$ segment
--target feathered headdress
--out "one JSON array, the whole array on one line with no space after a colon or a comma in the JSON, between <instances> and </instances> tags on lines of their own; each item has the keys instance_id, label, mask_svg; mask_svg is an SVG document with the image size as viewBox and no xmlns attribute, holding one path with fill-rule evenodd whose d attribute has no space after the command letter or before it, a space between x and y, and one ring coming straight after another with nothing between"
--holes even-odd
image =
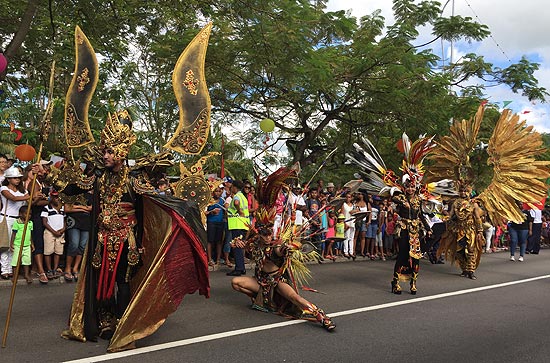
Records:
<instances>
[{"instance_id":1,"label":"feathered headdress","mask_svg":"<svg viewBox=\"0 0 550 363\"><path fill-rule=\"evenodd\" d=\"M362 141L366 148L354 143L355 150L345 154L350 163L354 163L358 165L362 168L364 183L362 187L372 194L378 194L384 196L392 195L397 191L404 191L404 185L413 182L418 189L421 185L424 173L423 160L436 145L433 141L433 137L429 137L422 136L416 141L413 144L404 132L399 144L402 148L404 155L401 169L403 173L401 179L391 170L387 168L383 160L377 150L369 140L363 138Z\"/></svg>"},{"instance_id":2,"label":"feathered headdress","mask_svg":"<svg viewBox=\"0 0 550 363\"><path fill-rule=\"evenodd\" d=\"M257 189L256 196L259 203L259 207L256 212L255 216L257 225L272 226L276 215L276 208L275 203L283 187L288 186L288 182L297 178L297 170L294 168L281 167L265 179L258 177L256 191Z\"/></svg>"},{"instance_id":3,"label":"feathered headdress","mask_svg":"<svg viewBox=\"0 0 550 363\"><path fill-rule=\"evenodd\" d=\"M414 183L416 188L420 188L422 184L422 181L425 171L423 164L424 158L436 147L436 143L433 141L434 137L426 137L425 135L421 135L419 139L412 143L406 134L407 133L403 133L401 142L403 146L404 157L401 169L403 173L402 180L402 185L406 185L408 183Z\"/></svg>"}]
</instances>

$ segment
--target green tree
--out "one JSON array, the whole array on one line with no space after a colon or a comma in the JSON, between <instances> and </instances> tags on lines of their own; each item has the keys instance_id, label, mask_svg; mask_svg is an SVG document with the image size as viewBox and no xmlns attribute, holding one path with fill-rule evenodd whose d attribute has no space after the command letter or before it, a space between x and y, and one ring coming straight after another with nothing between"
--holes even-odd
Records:
<instances>
[{"instance_id":1,"label":"green tree","mask_svg":"<svg viewBox=\"0 0 550 363\"><path fill-rule=\"evenodd\" d=\"M378 11L358 20L341 11L326 12L326 0L229 0L222 2L195 0L180 2L161 0L150 2L135 0L72 0L69 6L64 2L29 0L0 0L0 5L6 10L0 23L0 47L9 53L10 65L2 86L8 95L7 107L13 109L9 118L22 128L36 129L45 102L50 63L53 57L58 63L54 96L59 99L54 118L54 128L61 130L63 118L62 106L74 64L73 35L74 25L81 25L101 59L100 80L90 111L91 127L97 135L108 112L125 107L132 111L140 139L134 156L159 150L176 127L178 110L171 87L170 77L177 57L206 20L214 20L214 27L207 56L207 76L213 103L213 123L231 125L243 130L239 138L242 147L255 149L255 155L262 150L264 137L255 125L264 117L275 119L277 131L273 136L286 144L290 160L271 149L260 155L257 164L300 162L304 168L304 176L312 175L318 164L334 146L340 148L320 175L335 173L337 178L349 178L349 172L342 167L345 151L360 135L376 136L374 141L381 152L391 154L390 165L395 166L399 159L395 152L395 142L404 130L414 139L421 133L442 134L447 132L449 119L467 117L483 97L484 86L471 86L475 77L486 79L493 84L505 84L530 99L544 100L547 94L532 75L539 65L525 60L501 70L474 54L468 54L461 63L447 65L441 70L441 59L427 47L435 40L483 40L490 34L487 27L464 17L442 17L439 2L430 1L394 0L395 23L384 34L385 22ZM434 39L424 44L418 44L418 28L432 26ZM62 148L58 141L49 147Z\"/></svg>"},{"instance_id":2,"label":"green tree","mask_svg":"<svg viewBox=\"0 0 550 363\"><path fill-rule=\"evenodd\" d=\"M467 105L479 103L483 96L483 87L464 85L473 77L488 77L495 83L506 83L515 92L521 92L529 98L543 100L547 93L532 76L538 65L524 60L506 69L495 68L480 57L470 54L463 62L446 67L443 72L437 68L441 59L423 44L415 45L419 27L432 25L434 40L481 40L490 35L487 27L463 17L442 18L438 2L424 1L417 4L407 0L394 0L395 23L383 35L384 21L379 12L363 17L358 24L343 12L325 12L325 1L279 1L265 2L250 0L246 1L229 1L219 6L212 15L219 30L209 61L211 76L216 82L212 90L216 112L233 115L232 120L241 120L249 125L265 117L274 118L282 139L286 138L292 161L301 162L303 166L319 162L336 144L344 149L360 135L384 135L395 141L404 129L414 138L421 133L445 134L451 117L463 116ZM450 92L451 87L460 88L460 95ZM377 143L387 143L388 139L379 137ZM392 141L382 147L388 149L394 145ZM335 160L341 164L343 153Z\"/></svg>"}]
</instances>

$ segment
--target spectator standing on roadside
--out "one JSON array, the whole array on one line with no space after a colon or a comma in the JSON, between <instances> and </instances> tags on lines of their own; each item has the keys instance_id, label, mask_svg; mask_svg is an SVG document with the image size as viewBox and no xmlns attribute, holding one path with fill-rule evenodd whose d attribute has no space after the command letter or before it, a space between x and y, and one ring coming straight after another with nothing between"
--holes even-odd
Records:
<instances>
[{"instance_id":1,"label":"spectator standing on roadside","mask_svg":"<svg viewBox=\"0 0 550 363\"><path fill-rule=\"evenodd\" d=\"M66 282L78 281L81 261L90 236L92 203L93 196L92 192L85 193L85 199L79 204L64 204L67 221L66 244L66 257L64 277Z\"/></svg>"},{"instance_id":2,"label":"spectator standing on roadside","mask_svg":"<svg viewBox=\"0 0 550 363\"><path fill-rule=\"evenodd\" d=\"M355 241L354 242L355 232L355 220L352 216L352 210L355 214L355 205L353 200L353 196L351 192L347 192L345 196L345 200L342 206L341 210L341 214L344 215L346 227L345 232L345 237L343 249L344 257L349 258L355 259L356 257L354 249Z\"/></svg>"},{"instance_id":3,"label":"spectator standing on roadside","mask_svg":"<svg viewBox=\"0 0 550 363\"><path fill-rule=\"evenodd\" d=\"M275 202L275 209L276 215L274 220L273 233L273 239L277 239L283 216L283 215L285 211L286 200L286 196L284 192L283 193L284 188L284 186L279 193L277 198Z\"/></svg>"},{"instance_id":4,"label":"spectator standing on roadside","mask_svg":"<svg viewBox=\"0 0 550 363\"><path fill-rule=\"evenodd\" d=\"M60 199L57 191L53 190L50 193L50 197L49 204L43 208L41 215L43 227L44 227L44 257L47 270L46 276L49 280L60 277L63 272L59 267L60 258L63 254L63 250L65 241L64 237L66 229L66 224L64 208ZM51 256L53 253L53 267Z\"/></svg>"},{"instance_id":5,"label":"spectator standing on roadside","mask_svg":"<svg viewBox=\"0 0 550 363\"><path fill-rule=\"evenodd\" d=\"M524 255L526 250L527 240L530 235L532 235L532 219L531 215L528 210L522 208L522 203L518 201L518 206L522 211L524 215L524 221L521 223L517 223L511 222L509 225L508 231L510 235L510 261L515 261L515 251L518 243L520 247L520 256L518 260L520 262L524 262Z\"/></svg>"},{"instance_id":6,"label":"spectator standing on roadside","mask_svg":"<svg viewBox=\"0 0 550 363\"><path fill-rule=\"evenodd\" d=\"M222 188L216 188L212 193L212 199L211 204L208 205L205 212L207 220L207 255L210 266L218 265L222 254L223 236L225 226L224 223L224 200L221 196L222 192ZM214 245L216 248L216 256L213 260L212 251ZM225 260L228 261L228 251Z\"/></svg>"},{"instance_id":7,"label":"spectator standing on roadside","mask_svg":"<svg viewBox=\"0 0 550 363\"><path fill-rule=\"evenodd\" d=\"M371 206L370 211L371 209L370 219L369 217L370 222L367 226L366 238L367 242L367 257L371 257L369 258L373 261L376 257L375 249L376 251L376 240L378 232L378 219L379 209L377 201L376 202L372 196L369 197L369 202Z\"/></svg>"},{"instance_id":8,"label":"spectator standing on roadside","mask_svg":"<svg viewBox=\"0 0 550 363\"><path fill-rule=\"evenodd\" d=\"M32 221L28 221L26 228L24 244L22 242L23 236L23 232L25 229L25 220L28 208L28 206L24 205L19 208L18 218L14 222L12 226L12 231L10 245L10 249L13 253L12 261L11 262L12 268L17 266L19 255L19 250L23 248L21 255L21 264L23 267L25 280L28 284L32 283L32 278L30 273L31 257L31 253L34 249L34 245L32 242L32 233L33 225Z\"/></svg>"},{"instance_id":9,"label":"spectator standing on roadside","mask_svg":"<svg viewBox=\"0 0 550 363\"><path fill-rule=\"evenodd\" d=\"M227 210L228 216L228 228L231 234L231 240L235 240L237 238L243 238L249 229L250 223L247 198L242 191L244 185L243 182L237 180L233 182L232 191L233 197ZM244 259L244 250L240 247L234 247L235 267L234 271L227 273L228 276L238 276L246 274Z\"/></svg>"},{"instance_id":10,"label":"spectator standing on roadside","mask_svg":"<svg viewBox=\"0 0 550 363\"><path fill-rule=\"evenodd\" d=\"M7 168L4 174L5 179L0 190L2 205L0 220L6 218L8 235L9 241L3 241L9 248L12 232L12 226L19 216L19 208L29 201L29 196L22 182L22 173L17 167ZM1 277L4 279L9 279L12 275L12 267L11 263L13 254L9 249L0 254L1 272Z\"/></svg>"},{"instance_id":11,"label":"spectator standing on roadside","mask_svg":"<svg viewBox=\"0 0 550 363\"><path fill-rule=\"evenodd\" d=\"M309 192L309 197L306 202L306 208L305 215L309 221L309 234L311 243L316 243L320 242L322 238L321 233L321 217L320 219L321 203L318 197L318 188L312 188Z\"/></svg>"},{"instance_id":12,"label":"spectator standing on roadside","mask_svg":"<svg viewBox=\"0 0 550 363\"><path fill-rule=\"evenodd\" d=\"M4 176L5 171L8 169L8 161L6 155L2 154L0 154L0 186L4 180L5 177Z\"/></svg>"},{"instance_id":13,"label":"spectator standing on roadside","mask_svg":"<svg viewBox=\"0 0 550 363\"><path fill-rule=\"evenodd\" d=\"M394 236L393 236L395 229L396 219L394 219L394 215L393 211L389 211L387 214L386 219L386 228L384 238L384 247L386 251L386 256L387 254L388 258L393 254L391 253L396 253L396 251L392 251L394 246Z\"/></svg>"},{"instance_id":14,"label":"spectator standing on roadside","mask_svg":"<svg viewBox=\"0 0 550 363\"><path fill-rule=\"evenodd\" d=\"M44 230L41 215L43 207L49 203L48 197L50 189L43 181L46 169L51 163L43 160L39 164L43 167L37 170L35 189L35 196L31 208L31 219L33 222L32 238L35 248L33 253L36 271L38 275L39 282L46 285L48 281L44 267ZM26 175L23 179L26 190L30 193L31 186L34 175L31 164L25 169Z\"/></svg>"},{"instance_id":15,"label":"spectator standing on roadside","mask_svg":"<svg viewBox=\"0 0 550 363\"><path fill-rule=\"evenodd\" d=\"M292 188L292 191L289 195L287 199L287 210L291 218L294 218L294 225L301 229L303 222L303 213L307 210L306 203L302 191L302 187L298 184Z\"/></svg>"},{"instance_id":16,"label":"spectator standing on roadside","mask_svg":"<svg viewBox=\"0 0 550 363\"><path fill-rule=\"evenodd\" d=\"M539 254L540 248L541 237L542 227L542 210L538 209L539 208L535 208L529 210L531 218L533 219L532 224L532 233L528 239L528 244L526 253L535 254Z\"/></svg>"}]
</instances>

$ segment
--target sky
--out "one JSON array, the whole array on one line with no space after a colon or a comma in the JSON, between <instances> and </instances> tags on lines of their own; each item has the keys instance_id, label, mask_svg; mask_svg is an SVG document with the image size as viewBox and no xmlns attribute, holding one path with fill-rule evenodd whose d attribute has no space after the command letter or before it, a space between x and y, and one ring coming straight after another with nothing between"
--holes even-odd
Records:
<instances>
[{"instance_id":1,"label":"sky","mask_svg":"<svg viewBox=\"0 0 550 363\"><path fill-rule=\"evenodd\" d=\"M503 69L516 62L524 55L529 61L539 63L539 70L534 73L539 82L539 86L544 87L550 94L550 8L547 4L547 0L450 0L444 11L444 15L449 16L454 9L454 14L472 18L478 22L487 25L492 36L480 42L456 42L452 48L453 60L459 59L463 54L474 53L484 57L486 61ZM498 103L502 106L503 101L513 101L506 107L517 113L538 131L550 133L550 96L546 103L536 102L531 102L520 94L513 93L508 87L500 86L485 89L489 102ZM392 0L329 0L326 9L330 11L341 10L349 10L353 16L359 18L380 9L382 15L386 20L386 25L393 24ZM443 51L447 58L451 55L451 48L448 43L443 45ZM437 54L442 55L441 43L434 43L433 49ZM439 0L444 5L447 0Z\"/></svg>"}]
</instances>

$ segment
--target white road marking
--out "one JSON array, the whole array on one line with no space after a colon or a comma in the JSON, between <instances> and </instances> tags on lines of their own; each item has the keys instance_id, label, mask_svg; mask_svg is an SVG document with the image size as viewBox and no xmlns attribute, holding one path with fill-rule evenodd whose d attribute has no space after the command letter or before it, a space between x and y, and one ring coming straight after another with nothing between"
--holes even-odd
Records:
<instances>
[{"instance_id":1,"label":"white road marking","mask_svg":"<svg viewBox=\"0 0 550 363\"><path fill-rule=\"evenodd\" d=\"M274 329L307 322L304 320L287 320L282 322L230 331L192 338L146 347L115 353L111 353L64 362L65 363L79 363L100 362L137 355L199 343L245 334L266 330ZM455 296L488 290L550 278L550 275L543 275L537 277L485 286L422 297L415 298L360 308L328 314L332 317L336 317L355 314L370 311L383 309L392 307Z\"/></svg>"}]
</instances>

